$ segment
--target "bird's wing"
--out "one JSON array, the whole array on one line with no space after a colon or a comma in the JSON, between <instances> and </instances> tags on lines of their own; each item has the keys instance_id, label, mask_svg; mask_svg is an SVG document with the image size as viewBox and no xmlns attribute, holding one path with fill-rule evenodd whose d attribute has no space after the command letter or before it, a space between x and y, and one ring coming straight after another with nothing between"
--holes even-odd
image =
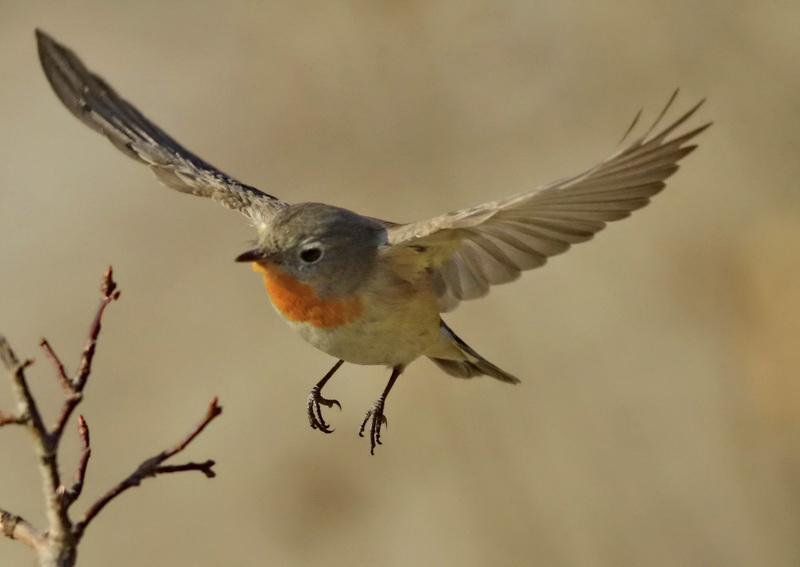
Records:
<instances>
[{"instance_id":1,"label":"bird's wing","mask_svg":"<svg viewBox=\"0 0 800 567\"><path fill-rule=\"evenodd\" d=\"M452 310L461 301L480 297L488 293L490 286L515 280L523 271L542 266L548 257L565 252L572 244L589 240L609 222L625 218L633 211L646 205L653 196L665 187L664 181L678 169L677 162L696 148L688 143L708 127L710 123L669 139L670 135L696 112L703 100L659 132L656 128L676 97L677 90L652 127L644 134L602 162L578 175L521 194L468 209L448 213L425 221L388 227L388 243L394 248L413 248L420 258L420 262L431 271L439 296L440 311ZM638 114L628 132L637 124Z\"/></svg>"},{"instance_id":2,"label":"bird's wing","mask_svg":"<svg viewBox=\"0 0 800 567\"><path fill-rule=\"evenodd\" d=\"M251 218L255 224L261 225L278 210L288 205L273 196L241 183L212 166L187 150L144 116L132 105L121 97L100 77L89 71L74 53L37 29L38 52L45 75L58 97L71 113L91 128L104 135L125 154L149 165L158 179L166 186L182 192L208 198L228 208L236 210Z\"/></svg>"}]
</instances>

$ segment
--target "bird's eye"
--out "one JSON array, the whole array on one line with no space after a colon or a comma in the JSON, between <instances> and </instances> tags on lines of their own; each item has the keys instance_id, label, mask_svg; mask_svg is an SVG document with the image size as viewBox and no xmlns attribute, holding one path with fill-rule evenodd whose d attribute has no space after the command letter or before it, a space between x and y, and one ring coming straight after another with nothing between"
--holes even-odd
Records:
<instances>
[{"instance_id":1,"label":"bird's eye","mask_svg":"<svg viewBox=\"0 0 800 567\"><path fill-rule=\"evenodd\" d=\"M300 252L300 257L303 262L310 264L317 262L322 256L322 250L317 247L310 247L305 249Z\"/></svg>"}]
</instances>

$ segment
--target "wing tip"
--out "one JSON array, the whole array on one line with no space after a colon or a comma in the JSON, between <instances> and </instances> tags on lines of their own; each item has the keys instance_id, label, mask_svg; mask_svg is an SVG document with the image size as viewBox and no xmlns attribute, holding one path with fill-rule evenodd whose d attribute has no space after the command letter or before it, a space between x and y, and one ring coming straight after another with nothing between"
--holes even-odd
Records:
<instances>
[{"instance_id":1,"label":"wing tip","mask_svg":"<svg viewBox=\"0 0 800 567\"><path fill-rule=\"evenodd\" d=\"M35 36L39 45L55 42L54 41L51 36L40 27L36 27L34 30Z\"/></svg>"},{"instance_id":2,"label":"wing tip","mask_svg":"<svg viewBox=\"0 0 800 567\"><path fill-rule=\"evenodd\" d=\"M69 53L69 51L66 47L59 43L50 35L40 28L36 27L35 30L35 35L37 43L37 49L40 60L46 71L48 63L60 54Z\"/></svg>"}]
</instances>

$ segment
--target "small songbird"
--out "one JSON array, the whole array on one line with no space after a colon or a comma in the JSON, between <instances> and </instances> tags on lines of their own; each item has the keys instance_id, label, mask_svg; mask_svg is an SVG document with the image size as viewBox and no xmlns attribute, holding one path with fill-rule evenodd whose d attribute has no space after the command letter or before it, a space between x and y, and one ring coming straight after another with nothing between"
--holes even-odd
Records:
<instances>
[{"instance_id":1,"label":"small songbird","mask_svg":"<svg viewBox=\"0 0 800 567\"><path fill-rule=\"evenodd\" d=\"M39 56L46 76L58 97L72 114L108 139L125 154L147 164L163 184L178 191L209 198L248 217L258 232L256 247L235 258L239 262L249 262L262 277L273 307L308 343L339 360L311 390L306 404L311 427L329 434L332 430L322 416L321 406L340 406L337 400L323 398L321 390L343 362L365 365L386 365L392 372L384 391L364 416L358 435L369 433L371 454L380 443L386 396L408 364L425 355L447 373L464 379L484 374L511 385L520 381L485 359L458 337L441 319L441 313L454 309L460 302L485 296L492 285L515 281L522 271L543 266L548 257L565 252L573 244L589 240L609 222L624 218L662 190L680 160L697 147L689 143L711 123L670 138L702 105L701 101L663 129L657 128L675 98L677 90L652 127L605 160L582 173L533 190L422 221L402 224L362 216L346 209L319 203L291 204L239 182L188 151L117 94L104 80L87 69L72 51L37 30ZM638 113L625 138L640 118Z\"/></svg>"}]
</instances>

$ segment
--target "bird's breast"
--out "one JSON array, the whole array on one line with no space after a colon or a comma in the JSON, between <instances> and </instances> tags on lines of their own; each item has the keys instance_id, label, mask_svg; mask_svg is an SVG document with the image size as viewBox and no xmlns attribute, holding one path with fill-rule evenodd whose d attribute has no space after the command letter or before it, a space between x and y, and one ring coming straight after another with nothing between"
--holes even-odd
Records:
<instances>
[{"instance_id":1,"label":"bird's breast","mask_svg":"<svg viewBox=\"0 0 800 567\"><path fill-rule=\"evenodd\" d=\"M361 314L363 307L361 298L356 295L346 298L325 299L318 297L313 288L300 282L271 263L265 263L253 262L253 271L263 275L266 290L275 308L289 321L301 323L306 323L318 328L327 329L335 328L353 320Z\"/></svg>"}]
</instances>

